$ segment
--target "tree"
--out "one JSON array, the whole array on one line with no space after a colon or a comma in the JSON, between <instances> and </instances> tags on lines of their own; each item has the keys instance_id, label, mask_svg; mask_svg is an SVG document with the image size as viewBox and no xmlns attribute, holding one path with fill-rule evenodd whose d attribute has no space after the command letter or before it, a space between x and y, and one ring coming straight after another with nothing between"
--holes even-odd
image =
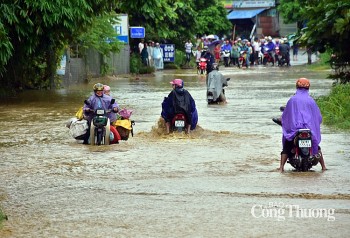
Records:
<instances>
[{"instance_id":1,"label":"tree","mask_svg":"<svg viewBox=\"0 0 350 238\"><path fill-rule=\"evenodd\" d=\"M98 19L106 19L106 15L110 15L111 9L113 9L117 1L89 0L77 0L73 1L65 0L50 1L38 0L8 0L7 3L0 4L0 37L0 76L1 84L10 87L10 86L18 88L29 87L54 87L54 78L57 66L58 60L65 45L79 40L83 33L88 31L93 24Z\"/></svg>"},{"instance_id":2,"label":"tree","mask_svg":"<svg viewBox=\"0 0 350 238\"><path fill-rule=\"evenodd\" d=\"M345 66L341 72L335 77L343 77L342 82L350 82L350 74L348 65L350 61L350 47L349 43L350 39L350 2L346 1L322 0L324 1L311 0L307 1L303 0L281 0L279 8L278 8L284 18L288 22L298 20L306 23L306 27L302 29L298 32L298 43L308 48L314 52L318 51L322 53L329 50L334 57L332 59L329 63ZM301 7L298 10L297 6Z\"/></svg>"},{"instance_id":3,"label":"tree","mask_svg":"<svg viewBox=\"0 0 350 238\"><path fill-rule=\"evenodd\" d=\"M192 39L194 35L207 33L221 33L223 34L228 32L232 28L231 24L226 18L227 14L221 3L217 0L147 0L149 1L137 0L132 1L120 1L116 9L117 12L122 13L127 13L129 16L129 21L131 26L144 26L147 32L147 38L158 41L163 40L168 40L182 46L183 42L188 39Z\"/></svg>"}]
</instances>

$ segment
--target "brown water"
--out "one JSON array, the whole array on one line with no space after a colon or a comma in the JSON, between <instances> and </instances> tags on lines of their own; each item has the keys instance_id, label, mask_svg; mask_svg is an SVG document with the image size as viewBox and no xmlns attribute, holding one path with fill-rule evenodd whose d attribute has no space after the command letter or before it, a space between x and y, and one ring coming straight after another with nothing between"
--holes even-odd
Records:
<instances>
[{"instance_id":1,"label":"brown water","mask_svg":"<svg viewBox=\"0 0 350 238\"><path fill-rule=\"evenodd\" d=\"M132 117L136 122L135 136L116 145L94 147L83 145L71 138L65 124L91 92L93 81L88 85L76 85L54 92L28 91L14 101L2 102L0 108L0 203L8 218L0 232L0 237L294 237L304 235L308 237L348 237L350 218L350 176L348 170L350 163L350 134L322 127L322 147L328 171L322 173L319 164L311 172L301 173L293 172L290 165L286 164L286 172L282 174L277 172L281 147L281 128L273 123L271 118L280 114L279 109L295 91L294 84L296 78L303 76L311 79L311 93L316 96L327 94L332 82L326 78L327 73L309 73L300 68L281 69L276 67L246 70L222 69L223 73L231 78L226 93L229 103L225 105L207 105L205 95L205 77L196 75L194 70L157 72L154 77L136 78L117 78L103 82L111 86L113 95L121 105L134 110ZM160 119L161 101L170 91L169 81L174 78L183 78L188 89L196 101L199 117L199 127L191 135L179 134L164 135L164 125Z\"/></svg>"}]
</instances>

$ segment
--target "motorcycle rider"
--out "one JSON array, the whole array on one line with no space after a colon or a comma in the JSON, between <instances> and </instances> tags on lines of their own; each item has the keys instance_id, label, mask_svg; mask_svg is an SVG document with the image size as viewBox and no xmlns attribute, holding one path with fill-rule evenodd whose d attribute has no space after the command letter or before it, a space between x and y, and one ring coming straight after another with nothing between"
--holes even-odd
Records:
<instances>
[{"instance_id":1,"label":"motorcycle rider","mask_svg":"<svg viewBox=\"0 0 350 238\"><path fill-rule=\"evenodd\" d=\"M227 86L227 79L218 71L219 69L218 64L214 63L213 66L213 71L208 74L207 87L208 92L212 92L213 96L213 101L217 101L218 100L224 103L227 103L225 95L223 89L224 86Z\"/></svg>"},{"instance_id":2,"label":"motorcycle rider","mask_svg":"<svg viewBox=\"0 0 350 238\"><path fill-rule=\"evenodd\" d=\"M222 44L221 51L223 55L225 68L229 66L229 62L231 50L231 47L232 49L231 45L227 39L223 45ZM227 51L228 53L228 54L226 53Z\"/></svg>"},{"instance_id":3,"label":"motorcycle rider","mask_svg":"<svg viewBox=\"0 0 350 238\"><path fill-rule=\"evenodd\" d=\"M288 65L286 66L290 66L290 47L287 43L287 42L283 41L285 40L283 38L280 42L279 48L282 58L283 59L284 59L286 64Z\"/></svg>"},{"instance_id":4,"label":"motorcycle rider","mask_svg":"<svg viewBox=\"0 0 350 238\"><path fill-rule=\"evenodd\" d=\"M167 97L165 97L162 103L162 110L161 115L166 123L166 131L168 135L170 132L171 122L176 113L184 113L186 117L187 123L186 133L188 133L196 127L198 120L198 115L196 107L195 102L190 93L184 88L184 84L182 79L175 79L170 82L173 88Z\"/></svg>"},{"instance_id":5,"label":"motorcycle rider","mask_svg":"<svg viewBox=\"0 0 350 238\"><path fill-rule=\"evenodd\" d=\"M202 53L201 57L205 58L207 61L207 68L206 70L208 75L212 70L213 63L215 63L215 59L208 46L204 46L204 49Z\"/></svg>"},{"instance_id":6,"label":"motorcycle rider","mask_svg":"<svg viewBox=\"0 0 350 238\"><path fill-rule=\"evenodd\" d=\"M312 154L313 156L317 155L321 156L319 161L323 171L327 169L326 168L321 150L320 149L319 144L321 140L320 124L322 123L322 116L319 108L313 98L309 95L309 91L310 83L308 79L304 78L299 78L296 82L296 92L289 100L283 112L281 120L282 122L283 137L282 138L283 149L281 153L280 167L279 169L280 173L284 171L284 166L287 160L290 153L294 146L294 138L299 129L307 128L311 130L312 134Z\"/></svg>"},{"instance_id":7,"label":"motorcycle rider","mask_svg":"<svg viewBox=\"0 0 350 238\"><path fill-rule=\"evenodd\" d=\"M116 114L119 110L119 106L115 101L113 104L111 103L112 99L112 97L108 95L103 93L104 91L104 85L100 83L96 83L93 87L94 94L89 97L85 102L83 107L84 117L88 122L89 129L85 139L84 140L84 144L87 144L90 135L90 131L91 121L94 116L94 111L97 109L111 110L111 112L107 113L107 117L111 120L110 121L111 124L115 122L116 120Z\"/></svg>"},{"instance_id":8,"label":"motorcycle rider","mask_svg":"<svg viewBox=\"0 0 350 238\"><path fill-rule=\"evenodd\" d=\"M273 65L275 65L275 45L272 40L272 38L273 37L269 36L267 38L268 43L264 46L266 51L272 59L273 61Z\"/></svg>"}]
</instances>

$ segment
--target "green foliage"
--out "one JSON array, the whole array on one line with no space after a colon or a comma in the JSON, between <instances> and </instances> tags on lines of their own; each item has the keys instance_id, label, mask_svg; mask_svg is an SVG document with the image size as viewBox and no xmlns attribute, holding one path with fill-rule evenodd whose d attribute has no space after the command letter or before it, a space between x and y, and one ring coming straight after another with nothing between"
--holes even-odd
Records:
<instances>
[{"instance_id":1,"label":"green foliage","mask_svg":"<svg viewBox=\"0 0 350 238\"><path fill-rule=\"evenodd\" d=\"M164 66L165 69L179 69L180 68L177 64L173 63L166 63Z\"/></svg>"},{"instance_id":2,"label":"green foliage","mask_svg":"<svg viewBox=\"0 0 350 238\"><path fill-rule=\"evenodd\" d=\"M130 73L139 74L139 71L142 64L142 62L139 54L132 54L130 58Z\"/></svg>"},{"instance_id":3,"label":"green foliage","mask_svg":"<svg viewBox=\"0 0 350 238\"><path fill-rule=\"evenodd\" d=\"M286 22L300 21L306 23L306 27L300 30L297 34L297 40L300 45L305 46L309 49L314 52L318 51L322 53L328 50L336 57L331 61L336 61L336 64L341 65L348 64L350 61L350 47L349 43L350 37L350 1L342 1L326 0L320 1L314 0L310 1L302 0L281 0L280 3L279 9ZM334 78L343 78L341 82L348 83L350 82L350 76L349 68L344 68L344 70L338 72L337 75L333 75Z\"/></svg>"},{"instance_id":4,"label":"green foliage","mask_svg":"<svg viewBox=\"0 0 350 238\"><path fill-rule=\"evenodd\" d=\"M319 54L319 59L318 61L314 63L309 65L310 64L305 65L308 69L313 70L328 70L330 69L330 65L329 62L331 57L330 52L327 51L324 53Z\"/></svg>"},{"instance_id":5,"label":"green foliage","mask_svg":"<svg viewBox=\"0 0 350 238\"><path fill-rule=\"evenodd\" d=\"M154 72L155 72L155 68L150 66L146 66L142 64L139 70L139 74L150 74Z\"/></svg>"},{"instance_id":6,"label":"green foliage","mask_svg":"<svg viewBox=\"0 0 350 238\"><path fill-rule=\"evenodd\" d=\"M229 20L226 19L227 13L222 4L217 0L179 0L175 1L171 0L150 0L146 1L138 0L132 1L120 1L118 4L117 11L121 13L128 13L131 26L141 26L145 27L147 34L147 38L155 41L159 41L165 39L176 44L177 47L183 47L184 42L189 39L193 39L194 35L211 34L224 34L228 32L232 26Z\"/></svg>"},{"instance_id":7,"label":"green foliage","mask_svg":"<svg viewBox=\"0 0 350 238\"><path fill-rule=\"evenodd\" d=\"M57 65L63 48L69 44L81 40L79 37L94 25L103 31L102 22L106 22L107 17L116 0L112 1L75 0L76 1L61 0L53 1L31 0L24 0L22 1L6 1L10 3L0 4L0 9L1 13L0 18L0 82L2 86L19 88L32 87L53 87L55 82L55 77ZM92 38L98 35L89 33ZM104 36L99 42L103 42ZM91 41L89 42L96 42L99 40ZM86 38L82 38L87 42ZM102 19L101 22L97 19Z\"/></svg>"},{"instance_id":8,"label":"green foliage","mask_svg":"<svg viewBox=\"0 0 350 238\"><path fill-rule=\"evenodd\" d=\"M3 221L8 219L6 215L4 213L2 209L0 207L0 229L2 227L2 223Z\"/></svg>"},{"instance_id":9,"label":"green foliage","mask_svg":"<svg viewBox=\"0 0 350 238\"><path fill-rule=\"evenodd\" d=\"M321 112L323 116L323 121L325 124L333 126L337 128L344 129L350 129L350 83L345 85L336 85L332 88L331 93L327 96L323 96L317 99L317 104L319 105Z\"/></svg>"},{"instance_id":10,"label":"green foliage","mask_svg":"<svg viewBox=\"0 0 350 238\"><path fill-rule=\"evenodd\" d=\"M112 26L113 25L119 22L117 14L113 12L108 13L108 14L100 16L94 18L94 20L89 28L76 38L74 42L70 42L75 45L79 45L85 49L89 49L92 48L96 50L103 55L107 55L111 52L119 52L122 43L119 42L116 37L117 36L116 32Z\"/></svg>"}]
</instances>

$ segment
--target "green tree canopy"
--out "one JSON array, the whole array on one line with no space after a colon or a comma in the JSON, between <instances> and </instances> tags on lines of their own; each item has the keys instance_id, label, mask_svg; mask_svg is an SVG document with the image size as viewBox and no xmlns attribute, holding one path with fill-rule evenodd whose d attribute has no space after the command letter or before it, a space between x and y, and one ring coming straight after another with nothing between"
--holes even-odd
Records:
<instances>
[{"instance_id":1,"label":"green tree canopy","mask_svg":"<svg viewBox=\"0 0 350 238\"><path fill-rule=\"evenodd\" d=\"M54 79L59 58L63 54L63 49L69 45L78 45L82 48L93 48L106 55L109 51L118 51L118 45L115 39L116 34L111 25L115 19L117 13L125 13L129 15L130 26L145 26L148 38L155 40L166 40L180 44L198 34L227 34L231 28L231 24L226 18L227 13L219 0L129 0L125 1L117 0L58 0L54 1L42 0L5 0L0 5L0 65L0 86L20 88L31 87L31 88L54 87Z\"/></svg>"},{"instance_id":2,"label":"green tree canopy","mask_svg":"<svg viewBox=\"0 0 350 238\"><path fill-rule=\"evenodd\" d=\"M136 0L132 1L120 1L116 10L121 13L127 13L129 16L130 26L141 26L145 27L147 34L147 38L155 40L165 39L177 43L181 44L188 39L192 39L194 35L211 34L225 34L229 32L232 27L230 21L226 19L226 11L221 3L217 0L150 0L146 1L140 0Z\"/></svg>"},{"instance_id":3,"label":"green tree canopy","mask_svg":"<svg viewBox=\"0 0 350 238\"><path fill-rule=\"evenodd\" d=\"M96 20L100 18L105 19L115 4L115 1L92 0L74 0L76 1L64 0L49 1L41 0L10 0L0 4L0 10L2 13L0 16L0 76L1 84L6 86L25 87L32 87L53 86L53 78L56 71L58 59L65 45L75 41L84 33L88 31Z\"/></svg>"},{"instance_id":4,"label":"green tree canopy","mask_svg":"<svg viewBox=\"0 0 350 238\"><path fill-rule=\"evenodd\" d=\"M349 43L350 39L350 1L345 1L325 0L321 1L315 0L281 0L278 9L286 22L293 22L297 21L305 23L306 27L300 30L298 34L298 43L305 46L313 51L318 51L322 53L328 49L335 57L332 58L331 62L336 61L337 64L347 65L350 61L350 47ZM346 82L350 81L349 67L345 67L345 72L341 72L340 77L346 77Z\"/></svg>"}]
</instances>

